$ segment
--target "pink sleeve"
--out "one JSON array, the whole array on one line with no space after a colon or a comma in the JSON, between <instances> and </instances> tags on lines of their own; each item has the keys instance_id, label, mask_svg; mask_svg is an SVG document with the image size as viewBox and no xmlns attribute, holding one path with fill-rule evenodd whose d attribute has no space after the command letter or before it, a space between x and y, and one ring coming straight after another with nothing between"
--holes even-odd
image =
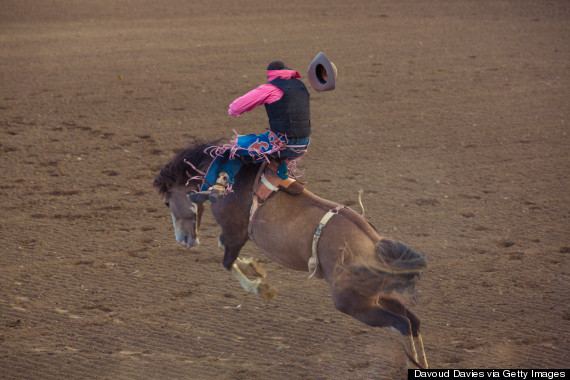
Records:
<instances>
[{"instance_id":1,"label":"pink sleeve","mask_svg":"<svg viewBox=\"0 0 570 380\"><path fill-rule=\"evenodd\" d=\"M245 112L250 111L262 104L275 102L281 98L283 94L282 90L271 84L264 84L251 91L235 100L230 104L228 112L231 115L236 117Z\"/></svg>"}]
</instances>

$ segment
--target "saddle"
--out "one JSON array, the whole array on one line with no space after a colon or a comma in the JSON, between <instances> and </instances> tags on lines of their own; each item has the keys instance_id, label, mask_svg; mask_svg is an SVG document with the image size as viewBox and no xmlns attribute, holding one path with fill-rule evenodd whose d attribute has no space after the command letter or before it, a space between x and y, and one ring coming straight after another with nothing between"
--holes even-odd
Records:
<instances>
[{"instance_id":1,"label":"saddle","mask_svg":"<svg viewBox=\"0 0 570 380\"><path fill-rule=\"evenodd\" d=\"M270 197L273 193L280 190L292 195L300 194L303 191L304 187L299 181L289 176L286 164L283 160L274 158L269 161L269 163L265 162L261 165L254 183L254 193L257 197L259 201L264 201Z\"/></svg>"},{"instance_id":2,"label":"saddle","mask_svg":"<svg viewBox=\"0 0 570 380\"><path fill-rule=\"evenodd\" d=\"M252 226L255 215L258 209L271 195L280 190L292 195L296 195L303 192L304 186L298 181L290 177L285 162L280 159L272 158L269 162L265 161L261 165L256 177L253 187L253 199L248 226L248 233L249 237L253 242L252 230Z\"/></svg>"}]
</instances>

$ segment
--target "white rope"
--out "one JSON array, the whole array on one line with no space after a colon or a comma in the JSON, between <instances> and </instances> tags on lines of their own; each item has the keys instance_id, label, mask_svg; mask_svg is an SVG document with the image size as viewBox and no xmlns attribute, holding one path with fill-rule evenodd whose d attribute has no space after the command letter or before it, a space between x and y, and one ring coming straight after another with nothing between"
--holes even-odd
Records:
<instances>
[{"instance_id":1,"label":"white rope","mask_svg":"<svg viewBox=\"0 0 570 380\"><path fill-rule=\"evenodd\" d=\"M338 214L338 212L343 206L340 205L335 208L330 210L322 217L316 230L313 237L312 248L312 256L308 264L310 274L308 279L311 279L316 276L319 266L319 262L317 254L317 247L320 236L324 227L328 222L334 215Z\"/></svg>"}]
</instances>

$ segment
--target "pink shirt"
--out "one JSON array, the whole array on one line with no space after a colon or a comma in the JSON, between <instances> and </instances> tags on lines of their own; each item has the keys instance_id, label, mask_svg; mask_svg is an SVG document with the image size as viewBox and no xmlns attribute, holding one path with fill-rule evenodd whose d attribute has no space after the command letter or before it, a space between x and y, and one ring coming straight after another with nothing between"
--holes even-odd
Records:
<instances>
[{"instance_id":1,"label":"pink shirt","mask_svg":"<svg viewBox=\"0 0 570 380\"><path fill-rule=\"evenodd\" d=\"M230 104L228 112L231 115L236 117L245 112L250 111L262 104L267 104L272 103L280 99L283 95L283 91L274 85L267 83L260 86L235 100ZM300 78L302 77L296 70L267 70L268 81L271 81L277 78L283 79Z\"/></svg>"}]
</instances>

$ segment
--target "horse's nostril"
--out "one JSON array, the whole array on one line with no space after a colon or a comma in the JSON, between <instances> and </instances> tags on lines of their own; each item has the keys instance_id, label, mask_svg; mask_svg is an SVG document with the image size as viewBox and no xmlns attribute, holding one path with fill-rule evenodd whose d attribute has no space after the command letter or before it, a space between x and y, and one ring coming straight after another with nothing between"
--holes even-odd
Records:
<instances>
[{"instance_id":1,"label":"horse's nostril","mask_svg":"<svg viewBox=\"0 0 570 380\"><path fill-rule=\"evenodd\" d=\"M181 247L185 248L189 248L189 245L184 241L177 241L177 242Z\"/></svg>"},{"instance_id":2,"label":"horse's nostril","mask_svg":"<svg viewBox=\"0 0 570 380\"><path fill-rule=\"evenodd\" d=\"M177 239L177 243L181 246L185 248L189 248L194 247L199 245L199 240L198 238L194 239L191 236L185 235L183 238Z\"/></svg>"}]
</instances>

